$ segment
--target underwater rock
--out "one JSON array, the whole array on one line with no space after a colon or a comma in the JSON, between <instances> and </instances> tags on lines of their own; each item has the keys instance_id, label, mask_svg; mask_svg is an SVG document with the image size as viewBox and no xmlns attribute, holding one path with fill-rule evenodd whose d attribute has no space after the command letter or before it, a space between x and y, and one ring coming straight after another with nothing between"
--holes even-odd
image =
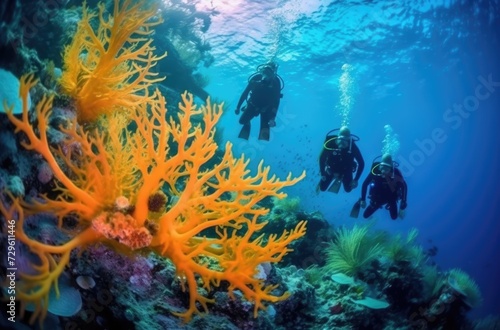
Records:
<instances>
[{"instance_id":1,"label":"underwater rock","mask_svg":"<svg viewBox=\"0 0 500 330\"><path fill-rule=\"evenodd\" d=\"M161 61L158 65L159 69L158 70L159 76L165 76L168 78L163 81L160 84L172 89L180 93L184 92L186 90L199 98L203 101L205 101L209 95L199 84L199 79L196 79L191 69L186 65L182 61L176 54L175 50L165 42L159 46L157 52L160 53L167 52L168 56L161 60Z\"/></svg>"},{"instance_id":2,"label":"underwater rock","mask_svg":"<svg viewBox=\"0 0 500 330\"><path fill-rule=\"evenodd\" d=\"M316 303L315 288L305 280L305 273L303 270L299 270L294 266L290 266L282 269L277 269L282 278L283 283L286 285L286 291L290 293L289 298L274 305L276 314L275 315L275 323L285 326L287 328L295 328L294 325L307 323L314 318L314 307Z\"/></svg>"},{"instance_id":3,"label":"underwater rock","mask_svg":"<svg viewBox=\"0 0 500 330\"><path fill-rule=\"evenodd\" d=\"M7 45L15 39L17 34L20 29L19 27L19 23L21 19L21 2L18 0L4 0L0 2L0 49Z\"/></svg>"},{"instance_id":4,"label":"underwater rock","mask_svg":"<svg viewBox=\"0 0 500 330\"><path fill-rule=\"evenodd\" d=\"M308 226L307 232L303 238L295 242L291 245L294 250L293 252L286 255L283 259L283 265L291 264L304 269L312 265L324 266L326 258L326 245L334 239L335 233L333 226L319 213L308 213L300 211L296 215L296 221L303 220L307 220ZM277 222L276 224L272 223L273 228L275 224L277 228L291 228L291 223L285 224Z\"/></svg>"},{"instance_id":5,"label":"underwater rock","mask_svg":"<svg viewBox=\"0 0 500 330\"><path fill-rule=\"evenodd\" d=\"M12 176L8 179L7 186L7 190L11 192L15 197L24 196L25 194L25 188L23 183L20 177L16 176Z\"/></svg>"}]
</instances>

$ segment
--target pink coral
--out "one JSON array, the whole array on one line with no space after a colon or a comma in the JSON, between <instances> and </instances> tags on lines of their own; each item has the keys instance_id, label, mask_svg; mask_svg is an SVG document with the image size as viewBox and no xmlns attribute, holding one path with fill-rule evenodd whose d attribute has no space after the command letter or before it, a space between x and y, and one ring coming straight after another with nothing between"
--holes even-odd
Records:
<instances>
[{"instance_id":1,"label":"pink coral","mask_svg":"<svg viewBox=\"0 0 500 330\"><path fill-rule=\"evenodd\" d=\"M153 238L149 231L143 227L135 227L135 220L132 216L118 212L111 213L103 212L92 221L92 227L96 232L100 233L105 237L109 239L116 240L134 250L149 246Z\"/></svg>"}]
</instances>

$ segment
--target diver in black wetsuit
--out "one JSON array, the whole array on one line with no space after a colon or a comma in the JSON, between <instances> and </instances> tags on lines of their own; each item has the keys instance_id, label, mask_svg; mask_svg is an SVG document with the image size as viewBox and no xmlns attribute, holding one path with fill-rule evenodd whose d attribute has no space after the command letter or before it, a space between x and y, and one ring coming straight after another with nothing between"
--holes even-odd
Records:
<instances>
[{"instance_id":1,"label":"diver in black wetsuit","mask_svg":"<svg viewBox=\"0 0 500 330\"><path fill-rule=\"evenodd\" d=\"M364 160L356 143L359 139L355 135L351 135L350 130L344 126L337 131L339 135L333 134L336 130L330 131L327 135L319 158L319 162L321 175L321 179L318 185L318 189L322 191L328 190L337 194L342 182L345 192L349 192L353 189L357 187L359 178L364 168ZM357 172L356 173L353 179L353 172Z\"/></svg>"},{"instance_id":2,"label":"diver in black wetsuit","mask_svg":"<svg viewBox=\"0 0 500 330\"><path fill-rule=\"evenodd\" d=\"M370 186L369 196L370 203L363 214L363 218L368 218L376 211L383 206L389 210L391 218L394 220L398 217L398 207L397 203L400 199L399 212L399 217L404 218L404 211L407 206L407 185L399 169L396 168L397 164L393 162L391 155L383 154L381 162L373 162L371 171L363 183L362 188L362 194L360 200L356 203L363 208L366 206L367 187Z\"/></svg>"},{"instance_id":3,"label":"diver in black wetsuit","mask_svg":"<svg viewBox=\"0 0 500 330\"><path fill-rule=\"evenodd\" d=\"M239 134L239 138L248 139L251 127L250 123L251 119L260 115L260 125L259 140L269 140L270 136L270 127L276 126L275 120L282 95L281 92L284 86L283 80L277 73L277 65L273 62L258 66L258 72L249 77L248 85L241 95L235 113L238 115L242 110L243 112L238 122L243 125ZM246 104L242 109L241 107L245 100Z\"/></svg>"}]
</instances>

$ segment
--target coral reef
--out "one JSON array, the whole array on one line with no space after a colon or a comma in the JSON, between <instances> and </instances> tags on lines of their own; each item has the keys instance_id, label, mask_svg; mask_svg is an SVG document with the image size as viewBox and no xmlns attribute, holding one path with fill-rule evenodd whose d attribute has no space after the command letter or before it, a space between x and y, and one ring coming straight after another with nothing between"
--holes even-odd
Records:
<instances>
[{"instance_id":1,"label":"coral reef","mask_svg":"<svg viewBox=\"0 0 500 330\"><path fill-rule=\"evenodd\" d=\"M155 7L144 8L144 2L134 3L130 0L125 0L120 4L121 0L115 0L113 15L106 16L104 3L99 4L99 13L94 12L83 6L83 15L71 44L64 49L64 68L60 83L65 93L73 97L76 102L78 118L81 122L95 121L101 113L110 113L118 109L125 111L138 105L145 100L149 94L149 88L155 83L161 81L152 70L156 63L166 55L158 56L153 55L152 38L148 38L153 32L152 28L159 24L159 21L150 21L155 13ZM96 17L99 22L98 29L94 31L93 22Z\"/></svg>"},{"instance_id":2,"label":"coral reef","mask_svg":"<svg viewBox=\"0 0 500 330\"><path fill-rule=\"evenodd\" d=\"M162 15L165 19L164 23L157 27L161 34L158 38L157 47L160 52L168 52L168 57L161 61L158 66L158 71L163 75L169 77L161 84L180 92L187 90L203 100L207 98L208 94L203 88L205 87L209 78L197 71L201 67L208 67L213 64L214 58L211 54L211 47L204 35L210 26L211 22L211 16L217 14L197 11L195 5L191 3L184 3L176 1L170 2L165 1L160 8Z\"/></svg>"},{"instance_id":3,"label":"coral reef","mask_svg":"<svg viewBox=\"0 0 500 330\"><path fill-rule=\"evenodd\" d=\"M286 194L278 192L282 187L294 184L306 174L294 179L291 175L284 181L269 176L269 168L261 166L253 177L246 168L248 161L243 158L234 159L228 142L221 162L210 169L201 170L202 166L214 156L217 146L213 140L215 125L221 114L221 106L207 105L197 110L190 95L184 93L178 123L173 120L166 121L167 110L163 98L157 91L153 102L135 108L131 117L137 128L134 133L126 129L128 122L118 113L107 117L105 130L84 131L74 120L61 129L67 137L57 148L49 146L47 133L52 97L44 97L37 105L35 113L38 119L36 126L31 125L26 101L29 89L37 83L31 76L22 77L20 91L23 101L23 116L20 120L7 110L7 115L18 132L23 132L28 139L21 145L42 155L56 178L58 195L54 196L43 195L31 201L13 199L12 204L0 206L4 218L17 218L17 238L29 247L41 262L33 266L40 272L35 276L24 275L18 296L24 311L27 301L37 305L30 321L45 317L49 291L54 286L57 292L58 280L69 260L72 250L98 242L104 242L128 253L141 248L147 248L173 261L178 276L189 291L189 307L186 312L177 314L189 320L193 313L199 312L198 302L207 311L207 303L212 301L198 292L199 285L207 289L227 280L229 293L240 290L246 298L254 303L254 313L263 308L263 301L277 301L287 298L287 293L277 297L271 293L277 285L267 285L255 276L262 262L278 262L290 250L287 246L305 233L305 222L301 221L292 230L283 232L281 236L273 234L265 239L263 234L255 237L267 224L258 218L267 213L267 209L257 206L258 202L269 196L283 198ZM59 226L66 227L68 218L77 219L79 228L70 240L61 245L46 244L30 237L24 231L25 215L40 213L49 212L57 215ZM168 208L149 210L150 197L163 190L175 202ZM199 235L202 231L214 227L217 236L209 238ZM201 114L204 124L193 125L190 118ZM62 147L75 143L79 146L77 152ZM123 195L133 207L115 207L123 204ZM229 199L222 198L227 192L231 192Z\"/></svg>"}]
</instances>

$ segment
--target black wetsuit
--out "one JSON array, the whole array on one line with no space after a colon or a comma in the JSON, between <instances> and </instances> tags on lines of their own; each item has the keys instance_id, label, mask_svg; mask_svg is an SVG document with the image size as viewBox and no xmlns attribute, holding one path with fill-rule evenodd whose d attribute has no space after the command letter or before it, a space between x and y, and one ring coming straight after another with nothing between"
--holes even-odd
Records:
<instances>
[{"instance_id":1,"label":"black wetsuit","mask_svg":"<svg viewBox=\"0 0 500 330\"><path fill-rule=\"evenodd\" d=\"M319 184L320 191L325 191L329 186L335 176L342 178L343 187L346 192L350 192L352 190L351 183L353 179L353 173L356 168L354 180L358 181L364 168L364 161L359 149L354 141L351 140L351 146L340 150L335 144L335 140L336 136L328 136L320 155L319 162L321 175L322 177Z\"/></svg>"},{"instance_id":2,"label":"black wetsuit","mask_svg":"<svg viewBox=\"0 0 500 330\"><path fill-rule=\"evenodd\" d=\"M238 110L246 99L247 103L239 120L239 123L243 125L239 135L240 138L248 139L251 127L250 124L251 119L260 115L260 127L259 140L269 140L270 134L270 127L269 122L275 120L282 95L281 92L281 82L278 76L275 76L268 80L263 80L263 75L259 73L253 76L250 80L246 88L243 92L239 100L237 107Z\"/></svg>"},{"instance_id":3,"label":"black wetsuit","mask_svg":"<svg viewBox=\"0 0 500 330\"><path fill-rule=\"evenodd\" d=\"M392 173L386 176L381 176L379 168L379 162L374 163L368 176L363 183L362 188L362 194L361 198L364 202L366 198L368 185L370 185L370 191L369 193L370 203L365 210L363 214L364 218L368 218L378 209L385 205L389 211L392 219L396 219L398 215L397 201L401 199L401 209L406 208L407 192L407 185L399 169L394 168Z\"/></svg>"}]
</instances>

